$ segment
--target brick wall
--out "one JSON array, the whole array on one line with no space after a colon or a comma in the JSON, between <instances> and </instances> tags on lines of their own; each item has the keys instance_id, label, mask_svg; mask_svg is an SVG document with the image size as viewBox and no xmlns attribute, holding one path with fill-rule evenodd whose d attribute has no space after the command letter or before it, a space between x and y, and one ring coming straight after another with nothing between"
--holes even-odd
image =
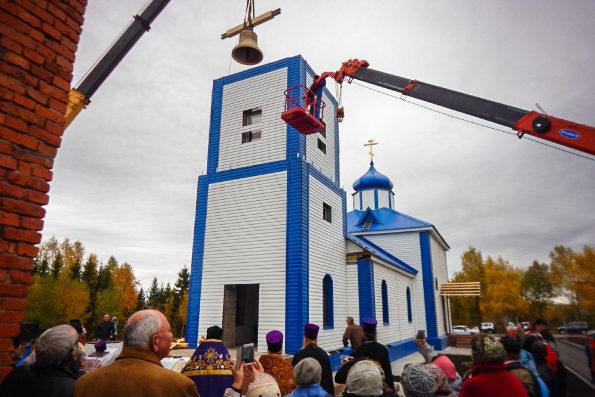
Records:
<instances>
[{"instance_id":1,"label":"brick wall","mask_svg":"<svg viewBox=\"0 0 595 397\"><path fill-rule=\"evenodd\" d=\"M12 344L12 337L19 335L25 299L31 278L30 272L42 237L43 221L52 175L52 167L64 130L64 114L67 106L73 67L87 0L0 0L0 382L10 371Z\"/></svg>"}]
</instances>

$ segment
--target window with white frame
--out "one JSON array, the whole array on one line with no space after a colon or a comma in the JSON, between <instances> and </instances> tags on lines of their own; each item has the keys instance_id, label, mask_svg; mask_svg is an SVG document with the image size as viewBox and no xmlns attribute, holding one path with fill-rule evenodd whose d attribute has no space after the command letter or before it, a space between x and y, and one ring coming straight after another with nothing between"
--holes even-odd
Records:
<instances>
[{"instance_id":1,"label":"window with white frame","mask_svg":"<svg viewBox=\"0 0 595 397\"><path fill-rule=\"evenodd\" d=\"M250 109L243 112L243 121L242 125L247 126L261 123L262 121L262 108L258 108Z\"/></svg>"},{"instance_id":2,"label":"window with white frame","mask_svg":"<svg viewBox=\"0 0 595 397\"><path fill-rule=\"evenodd\" d=\"M242 133L242 144L247 143L258 140L260 140L261 136L261 131L248 131Z\"/></svg>"}]
</instances>

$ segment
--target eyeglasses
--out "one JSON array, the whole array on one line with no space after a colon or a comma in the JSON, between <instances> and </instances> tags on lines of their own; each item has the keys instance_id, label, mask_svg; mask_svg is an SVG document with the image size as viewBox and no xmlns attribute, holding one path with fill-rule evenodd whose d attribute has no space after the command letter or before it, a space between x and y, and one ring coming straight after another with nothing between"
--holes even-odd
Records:
<instances>
[{"instance_id":1,"label":"eyeglasses","mask_svg":"<svg viewBox=\"0 0 595 397\"><path fill-rule=\"evenodd\" d=\"M75 351L73 350L77 347L78 343L82 341L84 337L84 334L79 334L79 335L76 342L74 344L70 350L70 352Z\"/></svg>"}]
</instances>

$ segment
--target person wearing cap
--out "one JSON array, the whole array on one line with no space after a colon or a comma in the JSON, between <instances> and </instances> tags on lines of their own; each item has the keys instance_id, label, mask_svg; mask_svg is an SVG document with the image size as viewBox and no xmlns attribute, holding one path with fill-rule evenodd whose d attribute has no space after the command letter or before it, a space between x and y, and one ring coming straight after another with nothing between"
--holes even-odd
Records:
<instances>
[{"instance_id":1,"label":"person wearing cap","mask_svg":"<svg viewBox=\"0 0 595 397\"><path fill-rule=\"evenodd\" d=\"M453 392L458 393L462 385L462 379L456 370L454 363L446 356L438 354L431 345L427 344L425 334L422 339L417 339L417 335L414 335L414 340L418 346L418 351L424 358L427 365L432 363L438 366L445 374L448 380L448 386Z\"/></svg>"},{"instance_id":2,"label":"person wearing cap","mask_svg":"<svg viewBox=\"0 0 595 397\"><path fill-rule=\"evenodd\" d=\"M407 363L404 368L401 377L401 384L403 387L403 391L406 397L434 397L438 389L435 378L426 365L422 364Z\"/></svg>"},{"instance_id":3,"label":"person wearing cap","mask_svg":"<svg viewBox=\"0 0 595 397\"><path fill-rule=\"evenodd\" d=\"M314 324L304 324L304 344L301 350L296 353L293 358L292 364L294 368L298 365L300 361L306 358L314 358L320 364L322 371L320 384L325 391L331 395L334 395L334 385L331 365L329 356L323 348L318 347L317 342L319 327Z\"/></svg>"},{"instance_id":4,"label":"person wearing cap","mask_svg":"<svg viewBox=\"0 0 595 397\"><path fill-rule=\"evenodd\" d=\"M514 338L501 338L500 342L503 346L506 353L506 359L505 364L507 367L508 372L516 376L522 383L529 396L530 397L541 397L542 395L539 383L536 377L525 367L519 362L521 347L521 343Z\"/></svg>"},{"instance_id":5,"label":"person wearing cap","mask_svg":"<svg viewBox=\"0 0 595 397\"><path fill-rule=\"evenodd\" d=\"M301 360L293 370L293 378L298 387L293 392L288 395L288 397L329 397L330 395L324 390L320 384L322 372L322 369L318 361L313 358L306 358Z\"/></svg>"},{"instance_id":6,"label":"person wearing cap","mask_svg":"<svg viewBox=\"0 0 595 397\"><path fill-rule=\"evenodd\" d=\"M353 317L349 316L346 319L347 327L343 336L342 340L344 347L347 347L350 342L353 350L351 351L355 352L363 342L364 338L364 333L362 329L359 325L355 324Z\"/></svg>"},{"instance_id":7,"label":"person wearing cap","mask_svg":"<svg viewBox=\"0 0 595 397\"><path fill-rule=\"evenodd\" d=\"M507 367L504 363L506 359L506 353L502 344L491 335L483 334L478 334L473 336L471 341L473 366L471 370L471 377L464 382L460 392L459 397L473 397L477 396L488 397L500 397L504 396L525 397L529 397L519 378L507 371Z\"/></svg>"},{"instance_id":8,"label":"person wearing cap","mask_svg":"<svg viewBox=\"0 0 595 397\"><path fill-rule=\"evenodd\" d=\"M344 396L347 397L357 396L364 397L378 397L383 395L385 391L383 386L384 380L384 375L378 364L370 360L364 359L354 363L349 370L346 378L345 385Z\"/></svg>"},{"instance_id":9,"label":"person wearing cap","mask_svg":"<svg viewBox=\"0 0 595 397\"><path fill-rule=\"evenodd\" d=\"M226 390L231 387L234 382L234 377L231 370L235 363L221 340L224 331L218 326L212 326L207 329L206 339L198 346L190 359L184 367L181 374L190 378L196 385L198 392L201 397L218 397L223 396Z\"/></svg>"},{"instance_id":10,"label":"person wearing cap","mask_svg":"<svg viewBox=\"0 0 595 397\"><path fill-rule=\"evenodd\" d=\"M354 354L354 358L365 357L376 361L380 364L385 376L385 382L391 390L395 390L391 364L388 352L385 346L376 341L376 333L377 321L373 318L367 317L362 319L363 323L363 329L365 338L365 342L358 348Z\"/></svg>"},{"instance_id":11,"label":"person wearing cap","mask_svg":"<svg viewBox=\"0 0 595 397\"><path fill-rule=\"evenodd\" d=\"M267 333L266 338L268 353L260 356L259 360L264 370L264 372L270 374L277 382L281 391L281 395L284 396L290 393L296 388L296 384L293 379L293 366L286 360L281 357L283 344L283 333L276 330L274 330Z\"/></svg>"},{"instance_id":12,"label":"person wearing cap","mask_svg":"<svg viewBox=\"0 0 595 397\"><path fill-rule=\"evenodd\" d=\"M547 327L547 321L543 318L539 318L535 321L534 326L536 331L539 332L544 339L551 342L555 344L556 342L555 338L553 336Z\"/></svg>"}]
</instances>

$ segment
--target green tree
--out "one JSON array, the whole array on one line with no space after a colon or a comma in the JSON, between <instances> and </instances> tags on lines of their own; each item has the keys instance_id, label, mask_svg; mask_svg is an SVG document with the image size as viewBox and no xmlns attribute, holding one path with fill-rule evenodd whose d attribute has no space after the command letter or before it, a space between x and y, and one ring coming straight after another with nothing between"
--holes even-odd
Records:
<instances>
[{"instance_id":1,"label":"green tree","mask_svg":"<svg viewBox=\"0 0 595 397\"><path fill-rule=\"evenodd\" d=\"M55 257L52 263L52 267L51 272L54 279L58 279L58 278L63 267L62 255L58 252Z\"/></svg>"},{"instance_id":2,"label":"green tree","mask_svg":"<svg viewBox=\"0 0 595 397\"><path fill-rule=\"evenodd\" d=\"M52 277L42 277L35 275L32 280L26 300L24 311L24 321L39 321L40 328L49 328L55 326L60 313L60 309L57 304L57 294L56 287L57 281Z\"/></svg>"},{"instance_id":3,"label":"green tree","mask_svg":"<svg viewBox=\"0 0 595 397\"><path fill-rule=\"evenodd\" d=\"M552 299L555 295L552 275L550 271L550 267L546 264L541 264L534 260L532 266L527 269L522 275L521 280L521 296L529 303L532 310L531 318L535 318L537 314L541 318L545 316L546 308L552 303Z\"/></svg>"},{"instance_id":4,"label":"green tree","mask_svg":"<svg viewBox=\"0 0 595 397\"><path fill-rule=\"evenodd\" d=\"M178 277L174 285L174 305L177 311L179 309L184 293L188 291L189 287L190 277L190 273L185 264L184 266L178 273Z\"/></svg>"},{"instance_id":5,"label":"green tree","mask_svg":"<svg viewBox=\"0 0 595 397\"><path fill-rule=\"evenodd\" d=\"M451 282L459 283L466 282L481 282L482 295L485 296L485 292L487 288L485 281L485 267L481 251L471 246L461 256L462 271L454 273ZM451 299L451 311L453 324L474 324L478 322L479 316L476 303L474 298L465 297Z\"/></svg>"},{"instance_id":6,"label":"green tree","mask_svg":"<svg viewBox=\"0 0 595 397\"><path fill-rule=\"evenodd\" d=\"M160 304L160 291L158 281L156 277L155 275L149 288L148 301L148 306L152 309L158 309L158 308Z\"/></svg>"},{"instance_id":7,"label":"green tree","mask_svg":"<svg viewBox=\"0 0 595 397\"><path fill-rule=\"evenodd\" d=\"M136 306L135 311L145 310L147 306L146 298L143 287L141 285L141 288L137 296L137 302Z\"/></svg>"},{"instance_id":8,"label":"green tree","mask_svg":"<svg viewBox=\"0 0 595 397\"><path fill-rule=\"evenodd\" d=\"M82 270L82 265L79 259L77 258L76 258L74 263L70 266L70 274L72 279L75 280L79 281L81 280Z\"/></svg>"}]
</instances>

